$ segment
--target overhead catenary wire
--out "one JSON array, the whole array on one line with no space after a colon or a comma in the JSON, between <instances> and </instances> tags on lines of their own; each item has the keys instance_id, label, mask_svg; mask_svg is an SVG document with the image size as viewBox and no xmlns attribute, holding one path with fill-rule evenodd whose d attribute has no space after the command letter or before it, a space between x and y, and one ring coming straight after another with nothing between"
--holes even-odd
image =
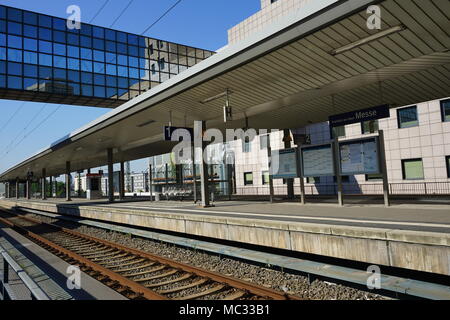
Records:
<instances>
[{"instance_id":1,"label":"overhead catenary wire","mask_svg":"<svg viewBox=\"0 0 450 320\"><path fill-rule=\"evenodd\" d=\"M89 24L91 24L103 10L109 2L111 0L106 0L104 3L93 17L89 22Z\"/></svg>"},{"instance_id":2,"label":"overhead catenary wire","mask_svg":"<svg viewBox=\"0 0 450 320\"><path fill-rule=\"evenodd\" d=\"M23 108L26 102L24 101L19 108L17 108L15 112L13 114L5 123L0 129L0 133L4 130L15 117Z\"/></svg>"},{"instance_id":3,"label":"overhead catenary wire","mask_svg":"<svg viewBox=\"0 0 450 320\"><path fill-rule=\"evenodd\" d=\"M183 0L178 0L168 9L154 22L148 27L146 28L144 32L141 33L141 35L144 35L146 33L155 25L160 21L178 5Z\"/></svg>"},{"instance_id":4,"label":"overhead catenary wire","mask_svg":"<svg viewBox=\"0 0 450 320\"><path fill-rule=\"evenodd\" d=\"M115 24L123 15L128 9L134 1L135 0L130 0L126 7L124 8L117 18L113 21L109 27L110 28L112 28Z\"/></svg>"}]
</instances>

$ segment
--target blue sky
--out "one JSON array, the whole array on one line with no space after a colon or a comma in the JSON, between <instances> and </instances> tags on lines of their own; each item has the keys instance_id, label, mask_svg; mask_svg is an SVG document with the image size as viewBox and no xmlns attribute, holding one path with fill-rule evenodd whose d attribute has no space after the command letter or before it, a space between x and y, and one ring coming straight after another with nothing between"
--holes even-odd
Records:
<instances>
[{"instance_id":1,"label":"blue sky","mask_svg":"<svg viewBox=\"0 0 450 320\"><path fill-rule=\"evenodd\" d=\"M5 100L0 100L0 173L4 171L74 130L104 114L110 110L89 107L65 106L57 109L59 105ZM260 0L183 0L179 5L144 35L192 46L212 50L217 50L227 44L227 30L259 10ZM135 0L132 4L112 28L133 33L140 34L166 11L176 0ZM103 5L106 0L41 0L37 1L25 0L1 0L0 4L60 17L67 17L66 8L70 5L78 5L82 11L82 22L89 22ZM128 0L110 0L107 5L91 24L109 27L128 3ZM142 171L145 167L145 161L132 162L132 171Z\"/></svg>"}]
</instances>

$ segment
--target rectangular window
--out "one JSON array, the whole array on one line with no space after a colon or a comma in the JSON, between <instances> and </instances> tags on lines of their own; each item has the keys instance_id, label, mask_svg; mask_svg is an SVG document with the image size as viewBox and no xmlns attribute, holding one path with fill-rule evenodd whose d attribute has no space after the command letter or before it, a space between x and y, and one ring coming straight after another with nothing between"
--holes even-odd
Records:
<instances>
[{"instance_id":1,"label":"rectangular window","mask_svg":"<svg viewBox=\"0 0 450 320\"><path fill-rule=\"evenodd\" d=\"M424 175L423 164L422 159L410 159L406 160L402 160L402 167L403 179L406 180L420 180L424 179Z\"/></svg>"},{"instance_id":2,"label":"rectangular window","mask_svg":"<svg viewBox=\"0 0 450 320\"><path fill-rule=\"evenodd\" d=\"M398 128L407 128L414 127L419 125L417 110L417 106L413 106L411 107L403 108L397 110L398 124Z\"/></svg>"},{"instance_id":3,"label":"rectangular window","mask_svg":"<svg viewBox=\"0 0 450 320\"><path fill-rule=\"evenodd\" d=\"M268 148L268 139L271 137L268 135L264 135L260 136L260 150L264 150Z\"/></svg>"},{"instance_id":4,"label":"rectangular window","mask_svg":"<svg viewBox=\"0 0 450 320\"><path fill-rule=\"evenodd\" d=\"M442 119L443 122L450 122L450 99L448 99L440 102L441 105Z\"/></svg>"},{"instance_id":5,"label":"rectangular window","mask_svg":"<svg viewBox=\"0 0 450 320\"><path fill-rule=\"evenodd\" d=\"M333 127L332 132L332 137L333 139L341 137L345 137L346 135L345 126L341 126L339 127Z\"/></svg>"},{"instance_id":6,"label":"rectangular window","mask_svg":"<svg viewBox=\"0 0 450 320\"><path fill-rule=\"evenodd\" d=\"M349 183L350 181L350 177L348 176L341 176L342 183ZM335 184L336 182L337 184L337 179L335 175L333 178Z\"/></svg>"},{"instance_id":7,"label":"rectangular window","mask_svg":"<svg viewBox=\"0 0 450 320\"><path fill-rule=\"evenodd\" d=\"M269 175L269 171L263 171L262 174L262 185L269 185L270 179Z\"/></svg>"},{"instance_id":8,"label":"rectangular window","mask_svg":"<svg viewBox=\"0 0 450 320\"><path fill-rule=\"evenodd\" d=\"M366 181L382 181L383 179L383 175L381 174L368 174L370 175L366 175L365 178Z\"/></svg>"},{"instance_id":9,"label":"rectangular window","mask_svg":"<svg viewBox=\"0 0 450 320\"><path fill-rule=\"evenodd\" d=\"M375 133L379 131L379 124L378 120L373 120L369 121L366 121L361 123L361 128L362 134L368 134Z\"/></svg>"},{"instance_id":10,"label":"rectangular window","mask_svg":"<svg viewBox=\"0 0 450 320\"><path fill-rule=\"evenodd\" d=\"M447 173L449 179L450 177L450 156L448 156L446 157L446 161Z\"/></svg>"},{"instance_id":11,"label":"rectangular window","mask_svg":"<svg viewBox=\"0 0 450 320\"><path fill-rule=\"evenodd\" d=\"M309 184L319 184L320 182L320 177L307 177L306 179L306 183Z\"/></svg>"},{"instance_id":12,"label":"rectangular window","mask_svg":"<svg viewBox=\"0 0 450 320\"><path fill-rule=\"evenodd\" d=\"M242 144L242 149L244 153L248 153L251 152L251 142L249 137L247 136L242 140L243 146Z\"/></svg>"},{"instance_id":13,"label":"rectangular window","mask_svg":"<svg viewBox=\"0 0 450 320\"><path fill-rule=\"evenodd\" d=\"M253 185L253 173L251 172L246 172L248 173L244 173L244 185L246 186Z\"/></svg>"}]
</instances>

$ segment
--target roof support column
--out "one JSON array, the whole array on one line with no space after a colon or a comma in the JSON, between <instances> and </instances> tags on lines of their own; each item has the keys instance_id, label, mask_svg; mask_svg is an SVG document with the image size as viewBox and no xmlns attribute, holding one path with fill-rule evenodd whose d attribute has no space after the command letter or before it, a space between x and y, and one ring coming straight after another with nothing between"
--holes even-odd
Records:
<instances>
[{"instance_id":1,"label":"roof support column","mask_svg":"<svg viewBox=\"0 0 450 320\"><path fill-rule=\"evenodd\" d=\"M31 184L30 177L27 177L26 184L26 199L30 200L31 198Z\"/></svg>"},{"instance_id":2,"label":"roof support column","mask_svg":"<svg viewBox=\"0 0 450 320\"><path fill-rule=\"evenodd\" d=\"M49 178L49 188L50 198L54 197L53 196L53 178L51 175Z\"/></svg>"},{"instance_id":3,"label":"roof support column","mask_svg":"<svg viewBox=\"0 0 450 320\"><path fill-rule=\"evenodd\" d=\"M19 199L19 180L17 177L16 182L16 190L15 188L16 195L16 199Z\"/></svg>"},{"instance_id":4,"label":"roof support column","mask_svg":"<svg viewBox=\"0 0 450 320\"><path fill-rule=\"evenodd\" d=\"M201 188L201 194L202 202L201 206L204 208L210 207L209 180L208 165L204 159L204 155L207 144L203 140L203 135L206 130L206 121L195 121L194 127L195 145L195 150L200 149L199 155L200 157L199 161L200 161Z\"/></svg>"},{"instance_id":5,"label":"roof support column","mask_svg":"<svg viewBox=\"0 0 450 320\"><path fill-rule=\"evenodd\" d=\"M47 200L47 196L46 179L46 169L44 168L42 169L41 192L42 200Z\"/></svg>"},{"instance_id":6,"label":"roof support column","mask_svg":"<svg viewBox=\"0 0 450 320\"><path fill-rule=\"evenodd\" d=\"M291 133L289 129L284 129L284 138L283 138L285 150L291 148L291 141L292 141L291 137ZM287 181L287 187L288 199L294 199L294 179L290 178L292 179L286 179Z\"/></svg>"},{"instance_id":7,"label":"roof support column","mask_svg":"<svg viewBox=\"0 0 450 320\"><path fill-rule=\"evenodd\" d=\"M152 165L149 159L149 168L148 179L149 187L150 201L153 202L153 170Z\"/></svg>"},{"instance_id":8,"label":"roof support column","mask_svg":"<svg viewBox=\"0 0 450 320\"><path fill-rule=\"evenodd\" d=\"M108 201L110 202L114 202L114 178L113 159L113 152L112 148L108 148L107 151L107 155L108 175Z\"/></svg>"},{"instance_id":9,"label":"roof support column","mask_svg":"<svg viewBox=\"0 0 450 320\"><path fill-rule=\"evenodd\" d=\"M71 176L70 174L71 170L71 166L70 161L67 161L66 164L65 182L66 186L66 201L72 201L71 196Z\"/></svg>"},{"instance_id":10,"label":"roof support column","mask_svg":"<svg viewBox=\"0 0 450 320\"><path fill-rule=\"evenodd\" d=\"M120 200L124 200L125 196L125 184L124 177L125 179L124 168L124 163L122 160L120 163L120 170L119 185L120 183L119 192L119 198Z\"/></svg>"}]
</instances>

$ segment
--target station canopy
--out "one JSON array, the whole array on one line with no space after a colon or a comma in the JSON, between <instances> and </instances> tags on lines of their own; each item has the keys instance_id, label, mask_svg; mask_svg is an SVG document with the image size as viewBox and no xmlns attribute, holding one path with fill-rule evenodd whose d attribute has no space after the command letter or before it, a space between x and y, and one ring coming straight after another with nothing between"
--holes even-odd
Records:
<instances>
[{"instance_id":1,"label":"station canopy","mask_svg":"<svg viewBox=\"0 0 450 320\"><path fill-rule=\"evenodd\" d=\"M192 127L194 120L205 120L209 128L257 128L271 129L296 128L328 120L328 116L383 104L398 107L450 96L450 46L449 29L450 7L447 0L388 0L384 1L362 0L312 0L300 10L235 45L229 47L61 139L47 148L0 175L2 181L26 177L27 172L33 171L37 177L45 167L48 176L65 173L66 161L70 161L72 172L105 165L107 161L107 148L114 148L114 162L134 160L172 151L173 143L163 141L163 128L171 118L173 126ZM367 26L369 5L377 5L381 8L382 30L370 30ZM225 124L223 120L224 98L209 100L227 89L231 90L230 101L233 111L233 121Z\"/></svg>"}]
</instances>

